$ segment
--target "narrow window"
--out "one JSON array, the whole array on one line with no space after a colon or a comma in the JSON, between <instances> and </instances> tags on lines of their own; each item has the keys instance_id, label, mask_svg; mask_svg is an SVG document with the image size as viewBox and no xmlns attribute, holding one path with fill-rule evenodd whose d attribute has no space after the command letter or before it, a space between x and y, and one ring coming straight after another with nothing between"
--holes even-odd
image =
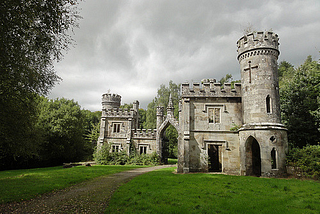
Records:
<instances>
[{"instance_id":1,"label":"narrow window","mask_svg":"<svg viewBox=\"0 0 320 214\"><path fill-rule=\"evenodd\" d=\"M266 109L267 113L271 113L271 99L269 95L266 97Z\"/></svg>"},{"instance_id":2,"label":"narrow window","mask_svg":"<svg viewBox=\"0 0 320 214\"><path fill-rule=\"evenodd\" d=\"M209 123L220 123L220 108L209 108L208 111L208 115Z\"/></svg>"},{"instance_id":3,"label":"narrow window","mask_svg":"<svg viewBox=\"0 0 320 214\"><path fill-rule=\"evenodd\" d=\"M140 146L140 156L142 154L146 154L147 152L147 146Z\"/></svg>"},{"instance_id":4,"label":"narrow window","mask_svg":"<svg viewBox=\"0 0 320 214\"><path fill-rule=\"evenodd\" d=\"M114 153L115 152L119 152L119 145L112 145L112 152Z\"/></svg>"},{"instance_id":5,"label":"narrow window","mask_svg":"<svg viewBox=\"0 0 320 214\"><path fill-rule=\"evenodd\" d=\"M214 119L215 123L220 123L220 108L215 108L214 110L214 114L215 118Z\"/></svg>"},{"instance_id":6,"label":"narrow window","mask_svg":"<svg viewBox=\"0 0 320 214\"><path fill-rule=\"evenodd\" d=\"M115 133L119 133L120 131L120 124L118 123L114 123L113 126L113 132Z\"/></svg>"},{"instance_id":7,"label":"narrow window","mask_svg":"<svg viewBox=\"0 0 320 214\"><path fill-rule=\"evenodd\" d=\"M277 169L276 155L276 151L274 147L271 152L271 163L272 169Z\"/></svg>"}]
</instances>

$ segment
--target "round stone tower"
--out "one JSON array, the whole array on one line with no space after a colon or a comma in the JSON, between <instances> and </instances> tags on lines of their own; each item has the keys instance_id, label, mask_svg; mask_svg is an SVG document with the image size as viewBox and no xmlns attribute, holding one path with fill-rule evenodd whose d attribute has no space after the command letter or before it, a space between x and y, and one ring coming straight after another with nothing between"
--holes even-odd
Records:
<instances>
[{"instance_id":1,"label":"round stone tower","mask_svg":"<svg viewBox=\"0 0 320 214\"><path fill-rule=\"evenodd\" d=\"M244 109L243 116L244 124L265 122L276 123L280 123L279 87L278 85L277 62L279 53L278 46L278 35L271 32L258 32L256 33L252 33L244 36L237 42L238 48L238 58L241 70L242 100Z\"/></svg>"},{"instance_id":2,"label":"round stone tower","mask_svg":"<svg viewBox=\"0 0 320 214\"><path fill-rule=\"evenodd\" d=\"M240 64L241 74L242 105L243 117L243 127L239 130L240 144L241 166L241 174L246 175L252 175L269 177L276 176L281 176L285 171L285 155L287 147L287 133L285 127L281 124L280 117L280 104L278 80L277 60L280 53L278 49L278 35L272 32L257 32L248 34L239 39L237 43L238 51L238 59Z\"/></svg>"},{"instance_id":3,"label":"round stone tower","mask_svg":"<svg viewBox=\"0 0 320 214\"><path fill-rule=\"evenodd\" d=\"M106 93L108 94L103 94L102 97L102 109L107 109L105 110L111 109L115 109L113 108L119 109L121 102L121 96L117 94L110 94Z\"/></svg>"}]
</instances>

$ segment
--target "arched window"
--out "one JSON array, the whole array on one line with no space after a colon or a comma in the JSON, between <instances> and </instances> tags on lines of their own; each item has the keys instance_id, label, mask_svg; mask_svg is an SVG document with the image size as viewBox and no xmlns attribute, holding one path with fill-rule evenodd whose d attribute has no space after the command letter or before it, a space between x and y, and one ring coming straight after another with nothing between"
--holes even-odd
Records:
<instances>
[{"instance_id":1,"label":"arched window","mask_svg":"<svg viewBox=\"0 0 320 214\"><path fill-rule=\"evenodd\" d=\"M271 152L271 165L272 169L277 169L277 160L276 162L277 157L275 156L277 156L275 148L273 148Z\"/></svg>"},{"instance_id":2,"label":"arched window","mask_svg":"<svg viewBox=\"0 0 320 214\"><path fill-rule=\"evenodd\" d=\"M271 113L271 99L269 95L267 95L266 100L266 109L267 113Z\"/></svg>"}]
</instances>

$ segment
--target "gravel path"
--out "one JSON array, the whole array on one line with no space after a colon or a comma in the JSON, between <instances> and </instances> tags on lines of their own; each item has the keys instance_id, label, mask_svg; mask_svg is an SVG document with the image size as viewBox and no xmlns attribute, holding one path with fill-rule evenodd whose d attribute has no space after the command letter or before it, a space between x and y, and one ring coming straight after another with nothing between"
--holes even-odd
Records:
<instances>
[{"instance_id":1,"label":"gravel path","mask_svg":"<svg viewBox=\"0 0 320 214\"><path fill-rule=\"evenodd\" d=\"M140 168L122 172L111 175L96 178L92 180L81 183L68 188L51 193L49 193L28 201L16 203L12 203L0 205L0 213L72 213L104 213L104 212L113 193L118 187L139 175L158 169L176 166L174 165L161 165L163 166L158 166L146 168Z\"/></svg>"}]
</instances>

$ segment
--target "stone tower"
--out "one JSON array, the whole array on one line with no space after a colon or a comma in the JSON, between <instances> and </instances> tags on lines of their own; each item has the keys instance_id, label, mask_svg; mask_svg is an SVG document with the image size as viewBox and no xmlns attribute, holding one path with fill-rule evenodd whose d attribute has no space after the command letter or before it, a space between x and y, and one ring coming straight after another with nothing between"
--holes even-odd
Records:
<instances>
[{"instance_id":1,"label":"stone tower","mask_svg":"<svg viewBox=\"0 0 320 214\"><path fill-rule=\"evenodd\" d=\"M117 94L112 94L106 93L108 94L103 94L102 97L102 109L107 109L105 110L112 109L119 109L121 102L121 96Z\"/></svg>"},{"instance_id":2,"label":"stone tower","mask_svg":"<svg viewBox=\"0 0 320 214\"><path fill-rule=\"evenodd\" d=\"M241 168L240 170L242 175L271 176L281 176L285 171L285 154L287 147L287 131L280 121L280 105L278 80L277 61L279 53L278 46L278 35L272 32L258 32L248 34L239 39L237 43L238 49L238 58L241 70L243 122L243 127L239 130L240 146L240 162Z\"/></svg>"}]
</instances>

